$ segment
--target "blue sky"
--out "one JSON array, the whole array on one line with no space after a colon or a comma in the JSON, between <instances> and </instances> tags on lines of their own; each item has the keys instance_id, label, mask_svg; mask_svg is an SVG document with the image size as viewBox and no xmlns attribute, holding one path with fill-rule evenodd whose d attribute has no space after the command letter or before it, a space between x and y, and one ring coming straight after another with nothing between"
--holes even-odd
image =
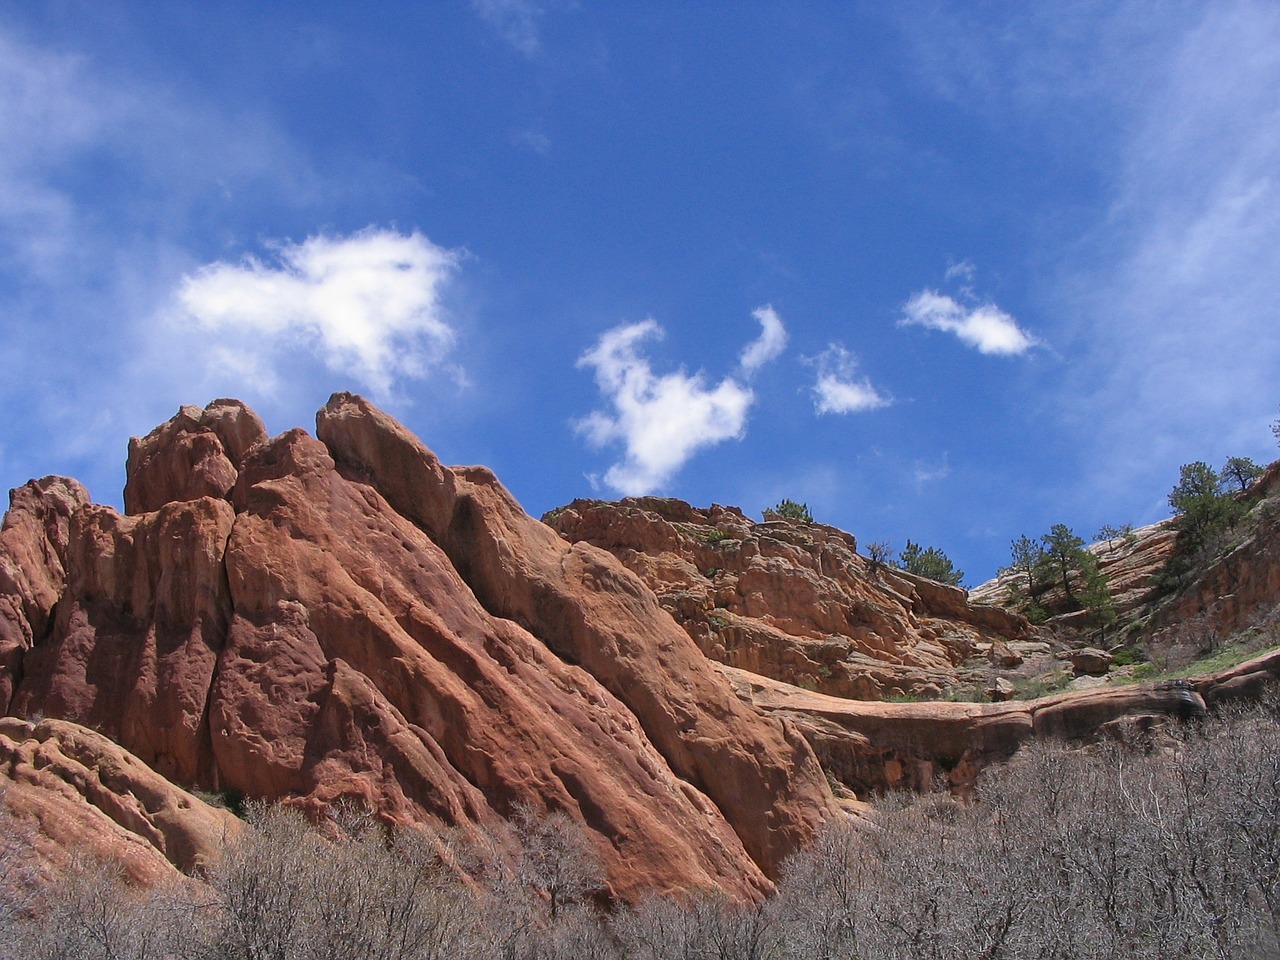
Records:
<instances>
[{"instance_id":1,"label":"blue sky","mask_svg":"<svg viewBox=\"0 0 1280 960\"><path fill-rule=\"evenodd\" d=\"M535 516L575 497L647 492L758 511L784 497L807 502L817 518L900 549L908 538L944 549L975 584L1007 562L1009 541L1062 522L1089 536L1101 525L1161 519L1181 462L1277 455L1268 426L1280 408L1280 5L1264 2L1039 4L611 3L504 0L374 4L49 2L0 4L0 476L10 487L49 472L80 477L99 501L119 504L126 444L186 404L232 395L253 404L273 432L306 425L334 389L362 391L406 423L447 462L489 464Z\"/></svg>"}]
</instances>

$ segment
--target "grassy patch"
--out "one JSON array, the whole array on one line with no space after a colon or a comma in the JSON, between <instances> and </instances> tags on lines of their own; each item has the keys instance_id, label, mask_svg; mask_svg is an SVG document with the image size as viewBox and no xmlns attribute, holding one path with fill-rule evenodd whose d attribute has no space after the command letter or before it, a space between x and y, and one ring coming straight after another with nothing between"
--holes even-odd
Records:
<instances>
[{"instance_id":1,"label":"grassy patch","mask_svg":"<svg viewBox=\"0 0 1280 960\"><path fill-rule=\"evenodd\" d=\"M1131 676L1134 681L1158 681L1180 679L1202 674L1212 673L1227 669L1249 660L1268 649L1265 645L1261 646L1254 642L1243 641L1228 644L1217 650L1180 667L1162 670L1154 663L1149 662L1140 664L1135 668Z\"/></svg>"},{"instance_id":2,"label":"grassy patch","mask_svg":"<svg viewBox=\"0 0 1280 960\"><path fill-rule=\"evenodd\" d=\"M1061 692L1066 688L1073 678L1071 671L1061 671L1048 674L1024 678L1018 678L1014 680L1015 692L1012 699L1023 700L1036 699Z\"/></svg>"}]
</instances>

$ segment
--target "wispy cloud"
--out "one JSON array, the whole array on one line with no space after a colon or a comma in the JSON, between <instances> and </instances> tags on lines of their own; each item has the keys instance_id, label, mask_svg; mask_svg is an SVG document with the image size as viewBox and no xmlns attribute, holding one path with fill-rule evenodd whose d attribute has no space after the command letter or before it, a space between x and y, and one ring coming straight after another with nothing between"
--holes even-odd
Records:
<instances>
[{"instance_id":1,"label":"wispy cloud","mask_svg":"<svg viewBox=\"0 0 1280 960\"><path fill-rule=\"evenodd\" d=\"M939 461L931 462L923 460L914 461L913 476L918 485L945 479L952 473L949 461L949 454L945 452Z\"/></svg>"},{"instance_id":2,"label":"wispy cloud","mask_svg":"<svg viewBox=\"0 0 1280 960\"><path fill-rule=\"evenodd\" d=\"M299 148L265 117L240 103L219 104L186 90L103 67L105 57L83 56L29 42L0 25L0 315L0 351L9 370L59 369L59 391L31 391L27 377L0 378L0 396L11 416L4 430L12 457L33 457L32 470L73 472L87 481L98 496L117 485L119 436L146 428L181 399L200 399L193 363L206 363L209 353L186 339L167 337L154 321L180 276L199 261L189 250L216 241L209 226L237 205L228 196L235 191L258 223L264 209L295 211L315 200L317 177Z\"/></svg>"},{"instance_id":3,"label":"wispy cloud","mask_svg":"<svg viewBox=\"0 0 1280 960\"><path fill-rule=\"evenodd\" d=\"M1149 65L1143 96L1128 118L1111 219L1075 266L1068 290L1089 328L1091 390L1082 393L1107 412L1096 437L1117 452L1141 443L1154 457L1104 456L1104 460L1144 461L1169 473L1181 461L1266 449L1265 420L1274 403L1280 356L1275 307L1280 300L1280 179L1276 175L1276 157L1280 155L1280 59L1280 7L1269 3L1235 2L1205 6L1160 60Z\"/></svg>"},{"instance_id":4,"label":"wispy cloud","mask_svg":"<svg viewBox=\"0 0 1280 960\"><path fill-rule=\"evenodd\" d=\"M762 367L782 354L788 341L788 335L781 319L772 306L766 305L755 310L752 315L760 323L762 328L760 336L743 350L740 357L740 367L744 375L749 377Z\"/></svg>"},{"instance_id":5,"label":"wispy cloud","mask_svg":"<svg viewBox=\"0 0 1280 960\"><path fill-rule=\"evenodd\" d=\"M536 127L528 127L512 132L512 142L516 145L525 149L541 157L549 156L552 148L552 142L548 135Z\"/></svg>"},{"instance_id":6,"label":"wispy cloud","mask_svg":"<svg viewBox=\"0 0 1280 960\"><path fill-rule=\"evenodd\" d=\"M819 415L830 413L845 414L870 411L890 405L893 398L878 391L867 377L857 378L858 359L840 343L831 343L822 353L808 361L817 367L817 377L813 388L815 409Z\"/></svg>"},{"instance_id":7,"label":"wispy cloud","mask_svg":"<svg viewBox=\"0 0 1280 960\"><path fill-rule=\"evenodd\" d=\"M930 16L913 18L909 26L924 75L971 117L1004 134L1013 128L1073 172L1086 171L1100 195L1096 215L1073 236L1048 238L1036 258L1046 267L1030 290L1070 362L1057 390L1039 399L1047 429L1052 406L1092 476L1063 475L1072 492L1090 500L1126 501L1151 520L1165 507L1160 495L1135 503L1139 491L1159 490L1187 459L1273 454L1265 424L1274 409L1280 342L1275 332L1280 290L1280 187L1275 158L1280 155L1280 6L1263 0L1170 4L1155 18L1145 2L1086 2L1076 5L1031 5L974 15L972 5L930 2Z\"/></svg>"},{"instance_id":8,"label":"wispy cloud","mask_svg":"<svg viewBox=\"0 0 1280 960\"><path fill-rule=\"evenodd\" d=\"M1037 340L1019 326L1014 317L993 304L966 305L947 295L931 290L924 290L913 295L903 308L903 315L898 324L904 326L919 326L954 334L963 342L984 354L1009 356L1022 355L1037 345Z\"/></svg>"},{"instance_id":9,"label":"wispy cloud","mask_svg":"<svg viewBox=\"0 0 1280 960\"><path fill-rule=\"evenodd\" d=\"M958 262L954 262L949 265L944 275L945 281L960 280L966 290L970 290L976 274L976 266L971 260L965 260Z\"/></svg>"},{"instance_id":10,"label":"wispy cloud","mask_svg":"<svg viewBox=\"0 0 1280 960\"><path fill-rule=\"evenodd\" d=\"M578 361L578 366L593 369L596 382L612 408L612 412L595 411L575 423L575 429L597 448L620 441L625 449L625 457L606 472L604 482L625 495L643 495L662 487L700 449L744 435L748 412L754 400L753 391L729 377L711 387L702 373L689 374L682 370L657 376L639 347L647 340L659 339L665 334L657 322L652 319L608 330Z\"/></svg>"},{"instance_id":11,"label":"wispy cloud","mask_svg":"<svg viewBox=\"0 0 1280 960\"><path fill-rule=\"evenodd\" d=\"M424 376L444 359L455 338L441 303L441 291L458 265L458 253L436 246L420 234L371 229L346 237L314 236L298 244L277 244L272 264L250 257L238 263L213 263L184 278L177 295L182 315L210 334L220 364L237 363L261 377L279 351L314 350L331 371L346 373L385 398L398 378Z\"/></svg>"},{"instance_id":12,"label":"wispy cloud","mask_svg":"<svg viewBox=\"0 0 1280 960\"><path fill-rule=\"evenodd\" d=\"M542 49L537 21L544 11L542 6L532 0L471 0L471 6L480 17L488 23L514 48L527 57L534 57Z\"/></svg>"}]
</instances>

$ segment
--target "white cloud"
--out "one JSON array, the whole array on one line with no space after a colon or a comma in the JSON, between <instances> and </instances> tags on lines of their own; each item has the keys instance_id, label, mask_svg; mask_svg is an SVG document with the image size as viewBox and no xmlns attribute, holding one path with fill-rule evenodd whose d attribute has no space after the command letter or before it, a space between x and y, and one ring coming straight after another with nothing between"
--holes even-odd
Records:
<instances>
[{"instance_id":1,"label":"white cloud","mask_svg":"<svg viewBox=\"0 0 1280 960\"><path fill-rule=\"evenodd\" d=\"M964 4L937 3L911 23L924 71L948 97L991 131L1047 150L1072 176L1096 182L1097 201L1086 196L1077 232L1041 232L1027 291L1070 364L1035 397L1039 431L1057 430L1078 452L1079 470L1065 471L1056 496L1077 498L1091 508L1108 501L1116 515L1146 522L1166 511L1163 494L1180 464L1196 458L1216 463L1230 455L1273 456L1266 420L1274 414L1280 338L1276 336L1276 304L1280 302L1280 99L1280 5L1262 0L1165 5L1155 18L1148 3L1088 1L1070 5L1024 5L978 17ZM1080 200L1067 192L1063 210Z\"/></svg>"},{"instance_id":2,"label":"white cloud","mask_svg":"<svg viewBox=\"0 0 1280 960\"><path fill-rule=\"evenodd\" d=\"M384 398L399 377L422 377L443 361L455 338L441 303L441 292L458 264L459 254L433 244L420 234L371 229L346 237L314 236L298 244L279 244L273 265L251 257L237 264L213 263L183 278L177 297L183 316L213 337L217 361L256 371L258 377L274 369L273 358L296 351L300 346L316 351L329 370L348 374Z\"/></svg>"},{"instance_id":3,"label":"white cloud","mask_svg":"<svg viewBox=\"0 0 1280 960\"><path fill-rule=\"evenodd\" d=\"M748 411L755 397L751 390L729 377L710 387L701 373L690 375L681 370L658 377L638 348L644 340L663 337L663 330L653 319L608 330L594 347L579 359L577 366L593 368L597 384L613 408L611 413L596 411L575 423L575 429L596 447L620 441L625 447L625 458L605 472L604 483L626 495L644 495L664 485L699 449L744 435Z\"/></svg>"},{"instance_id":4,"label":"white cloud","mask_svg":"<svg viewBox=\"0 0 1280 960\"><path fill-rule=\"evenodd\" d=\"M978 349L982 354L1012 356L1025 353L1037 344L1037 340L1020 328L1014 317L992 304L984 304L972 307L964 305L947 295L930 290L924 290L912 296L904 307L900 325L916 325L955 334L963 342Z\"/></svg>"},{"instance_id":5,"label":"white cloud","mask_svg":"<svg viewBox=\"0 0 1280 960\"><path fill-rule=\"evenodd\" d=\"M533 57L540 51L541 45L538 28L538 18L543 12L542 6L530 0L471 0L471 6L479 16L497 30L508 43L518 51L528 57Z\"/></svg>"},{"instance_id":6,"label":"white cloud","mask_svg":"<svg viewBox=\"0 0 1280 960\"><path fill-rule=\"evenodd\" d=\"M770 304L754 310L752 316L761 323L762 330L760 336L743 350L740 357L740 366L744 375L749 377L764 365L780 356L784 350L788 341L788 335L780 317Z\"/></svg>"},{"instance_id":7,"label":"white cloud","mask_svg":"<svg viewBox=\"0 0 1280 960\"><path fill-rule=\"evenodd\" d=\"M914 478L917 484L932 482L947 478L951 473L951 468L949 462L949 454L944 452L940 461L931 463L923 460L917 460L914 465L913 472Z\"/></svg>"},{"instance_id":8,"label":"white cloud","mask_svg":"<svg viewBox=\"0 0 1280 960\"><path fill-rule=\"evenodd\" d=\"M148 429L182 400L208 399L200 372L210 360L205 345L159 322L180 277L200 261L189 250L221 240L236 230L227 214L233 209L254 224L283 206L293 212L335 191L316 189L319 181L298 146L251 103L222 103L172 77L154 81L105 50L83 55L29 41L21 31L0 25L0 317L0 349L6 370L60 370L58 391L30 391L28 377L0 378L0 399L10 416L0 430L14 467L38 475L51 469L80 477L101 500L119 490L119 437ZM229 189L247 198L230 203Z\"/></svg>"},{"instance_id":9,"label":"white cloud","mask_svg":"<svg viewBox=\"0 0 1280 960\"><path fill-rule=\"evenodd\" d=\"M841 344L832 342L824 352L811 360L818 368L816 381L813 388L815 408L819 415L829 413L844 414L869 411L891 405L892 398L877 391L866 376L856 380L857 358Z\"/></svg>"},{"instance_id":10,"label":"white cloud","mask_svg":"<svg viewBox=\"0 0 1280 960\"><path fill-rule=\"evenodd\" d=\"M973 262L968 260L958 262L954 262L949 265L944 275L946 280L949 281L958 279L964 284L968 285L973 283L976 273L976 268Z\"/></svg>"}]
</instances>

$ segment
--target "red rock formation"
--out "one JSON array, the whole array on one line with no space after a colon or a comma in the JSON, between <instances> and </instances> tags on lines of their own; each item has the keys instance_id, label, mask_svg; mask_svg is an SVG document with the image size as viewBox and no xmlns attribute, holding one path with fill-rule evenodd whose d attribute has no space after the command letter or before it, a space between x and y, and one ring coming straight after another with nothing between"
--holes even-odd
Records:
<instances>
[{"instance_id":1,"label":"red rock formation","mask_svg":"<svg viewBox=\"0 0 1280 960\"><path fill-rule=\"evenodd\" d=\"M1126 535L1089 545L1088 549L1096 557L1120 619L1119 629L1127 629L1129 641L1150 640L1161 644L1163 633L1178 631L1191 624L1197 631L1226 637L1262 622L1280 620L1280 461L1275 462L1249 489L1235 495L1249 510L1230 532L1233 539L1226 552L1196 571L1177 595L1162 595L1157 589L1158 580L1174 551L1177 534L1176 521L1169 519L1132 531ZM986 604L1012 604L1017 590L1017 575L1005 573L973 590L971 598ZM1053 618L1051 624L1070 627L1084 612Z\"/></svg>"},{"instance_id":2,"label":"red rock formation","mask_svg":"<svg viewBox=\"0 0 1280 960\"><path fill-rule=\"evenodd\" d=\"M1249 512L1237 525L1235 541L1226 552L1197 573L1190 585L1176 596L1159 604L1150 616L1147 634L1154 635L1193 621L1205 632L1225 637L1264 621L1270 622L1273 628L1280 620L1280 462L1276 462L1248 492Z\"/></svg>"},{"instance_id":3,"label":"red rock formation","mask_svg":"<svg viewBox=\"0 0 1280 960\"><path fill-rule=\"evenodd\" d=\"M956 668L979 644L1030 637L1034 631L1024 619L996 607L971 604L963 590L889 568L872 574L867 561L857 555L855 538L833 527L779 518L754 524L735 508L696 509L681 501L632 497L616 503L580 500L548 514L545 520L569 542L587 542L611 552L645 581L708 657L733 666L841 697L878 700L896 694L935 696L956 682Z\"/></svg>"},{"instance_id":4,"label":"red rock formation","mask_svg":"<svg viewBox=\"0 0 1280 960\"><path fill-rule=\"evenodd\" d=\"M415 520L442 548L490 613L521 624L569 662L579 664L625 705L679 777L711 796L755 860L772 875L788 852L810 839L820 823L835 813L822 773L805 743L785 726L760 722L759 715L743 706L690 640L661 608L652 592L608 554L584 544L569 545L542 524L529 517L490 472L480 467L448 471L409 433L359 397L337 394L317 417L317 433L350 475L371 478L400 514Z\"/></svg>"},{"instance_id":5,"label":"red rock formation","mask_svg":"<svg viewBox=\"0 0 1280 960\"><path fill-rule=\"evenodd\" d=\"M10 713L68 718L104 732L175 782L210 787L218 782L210 763L209 735L205 721L209 688L227 629L230 601L222 564L234 517L229 502L204 498L170 504L152 513L127 518L106 507L84 503L69 519L66 580L50 635L24 656L22 680L13 698Z\"/></svg>"},{"instance_id":6,"label":"red rock formation","mask_svg":"<svg viewBox=\"0 0 1280 960\"><path fill-rule=\"evenodd\" d=\"M72 854L90 854L119 862L133 881L150 885L173 876L172 865L187 872L213 860L225 839L238 835L243 825L232 813L210 806L173 784L104 736L71 723L50 719L35 723L5 717L0 720L0 801L7 816L7 842L24 844L23 865L37 874L33 882L58 876Z\"/></svg>"},{"instance_id":7,"label":"red rock formation","mask_svg":"<svg viewBox=\"0 0 1280 960\"><path fill-rule=\"evenodd\" d=\"M566 813L585 826L604 862L612 890L625 899L676 888L717 888L735 897L759 897L785 857L839 811L822 769L862 792L896 786L928 787L942 776L962 790L983 765L1007 756L1030 735L1080 736L1249 694L1276 673L1278 660L1264 660L1189 685L1105 690L1010 704L883 704L834 699L713 663L704 655L844 694L937 693L974 649L1007 663L1032 631L1021 618L967 601L965 592L891 570L872 576L851 537L832 528L781 520L755 525L736 510L646 499L609 506L579 501L553 518L564 537L529 517L485 468L446 468L409 432L360 398L340 393L317 416L317 439L298 429L269 440L255 415L234 400L188 409L131 446L125 516L92 503L75 482L50 477L15 490L0 532L0 707L31 718L58 717L94 728L0 720L0 779L7 805L55 866L60 844L92 844L119 855L140 882L203 858L227 818L210 814L167 781L281 800L313 811L345 797L366 801L387 821L444 823L497 832L517 805ZM1265 496L1257 507L1258 537L1205 588L1256 605L1277 591Z\"/></svg>"},{"instance_id":8,"label":"red rock formation","mask_svg":"<svg viewBox=\"0 0 1280 960\"><path fill-rule=\"evenodd\" d=\"M10 508L0 526L0 710L7 714L15 685L22 679L24 653L46 636L51 626L51 616L64 588L66 576L66 555L72 514L89 502L88 492L79 484L63 478L47 477L10 491Z\"/></svg>"},{"instance_id":9,"label":"red rock formation","mask_svg":"<svg viewBox=\"0 0 1280 960\"><path fill-rule=\"evenodd\" d=\"M765 711L792 720L804 734L830 774L861 795L895 789L932 790L944 785L964 792L984 767L1010 758L1021 744L1034 737L1084 738L1106 733L1108 726L1127 718L1183 718L1204 712L1207 702L1193 684L1144 684L1055 695L1036 700L993 703L879 703L831 697L726 667L721 668L743 695ZM1275 664L1267 664L1247 674L1252 678L1275 673ZM1211 689L1216 681L1204 677L1204 684Z\"/></svg>"},{"instance_id":10,"label":"red rock formation","mask_svg":"<svg viewBox=\"0 0 1280 960\"><path fill-rule=\"evenodd\" d=\"M267 438L266 429L259 417L239 400L215 400L202 410L194 406L185 406L171 419L143 438L132 438L129 447L124 494L125 513L132 515L154 511L171 502L192 500L204 497L226 498L235 484L238 467L249 448Z\"/></svg>"},{"instance_id":11,"label":"red rock formation","mask_svg":"<svg viewBox=\"0 0 1280 960\"><path fill-rule=\"evenodd\" d=\"M644 586L603 551L570 546L525 513L487 471L445 469L413 436L358 397L337 396L319 417L321 442L297 430L265 442L256 417L234 401L187 409L131 448L127 517L90 503L72 483L47 480L17 492L2 535L7 662L0 677L18 714L58 716L91 725L173 780L313 807L346 797L364 798L388 820L494 825L517 804L568 812L591 831L615 892L625 897L674 888L718 888L733 896L759 896L782 859L837 811L820 768L802 737L741 703Z\"/></svg>"},{"instance_id":12,"label":"red rock formation","mask_svg":"<svg viewBox=\"0 0 1280 960\"><path fill-rule=\"evenodd\" d=\"M1110 736L1126 738L1174 719L1186 719L1240 700L1256 699L1280 682L1280 650L1272 650L1234 667L1180 681L1097 688L1053 695L1031 700L994 703L944 702L877 703L835 698L725 666L720 667L741 695L763 710L793 722L811 744L829 774L862 796L897 789L928 791L944 786L962 793L970 788L983 767L1009 759L1023 743L1033 738L1088 739Z\"/></svg>"}]
</instances>

